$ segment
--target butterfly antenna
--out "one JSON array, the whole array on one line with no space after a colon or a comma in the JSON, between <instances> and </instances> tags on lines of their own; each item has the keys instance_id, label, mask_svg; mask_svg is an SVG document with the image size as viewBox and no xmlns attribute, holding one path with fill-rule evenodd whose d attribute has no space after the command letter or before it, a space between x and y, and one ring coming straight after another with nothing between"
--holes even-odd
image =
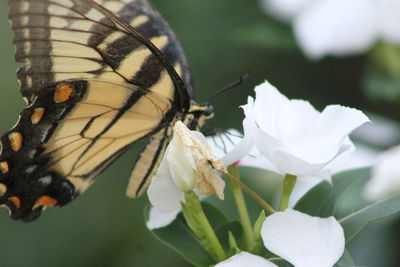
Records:
<instances>
[{"instance_id":1,"label":"butterfly antenna","mask_svg":"<svg viewBox=\"0 0 400 267\"><path fill-rule=\"evenodd\" d=\"M249 77L251 73L249 72L247 72L243 75L237 80L229 84L218 90L208 99L208 103L210 103L213 99L221 94L234 88L242 84L244 80L245 80Z\"/></svg>"},{"instance_id":2,"label":"butterfly antenna","mask_svg":"<svg viewBox=\"0 0 400 267\"><path fill-rule=\"evenodd\" d=\"M227 152L228 143L232 145L236 145L235 144L231 137L235 137L244 138L244 136L240 134L236 134L224 129L220 128L213 127L207 132L208 136L206 137L211 137L213 142L214 146L219 148L223 151Z\"/></svg>"}]
</instances>

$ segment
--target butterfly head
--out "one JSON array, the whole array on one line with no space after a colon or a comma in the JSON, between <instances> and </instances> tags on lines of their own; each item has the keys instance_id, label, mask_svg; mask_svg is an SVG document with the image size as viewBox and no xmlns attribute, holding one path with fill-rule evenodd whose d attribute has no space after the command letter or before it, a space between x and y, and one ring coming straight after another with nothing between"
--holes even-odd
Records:
<instances>
[{"instance_id":1,"label":"butterfly head","mask_svg":"<svg viewBox=\"0 0 400 267\"><path fill-rule=\"evenodd\" d=\"M51 173L39 177L36 175L26 176L25 182L20 182L12 177L14 175L22 174L13 172L6 175L0 175L0 205L7 207L10 213L10 217L15 220L21 220L27 222L32 221L38 218L43 210L48 207L56 207L65 205L75 197L73 185L69 181L57 177L56 173Z\"/></svg>"},{"instance_id":2,"label":"butterfly head","mask_svg":"<svg viewBox=\"0 0 400 267\"><path fill-rule=\"evenodd\" d=\"M214 110L212 106L208 104L204 105L202 105L192 104L187 114L186 115L184 122L190 130L199 130L204 124L206 120L212 118L214 115Z\"/></svg>"}]
</instances>

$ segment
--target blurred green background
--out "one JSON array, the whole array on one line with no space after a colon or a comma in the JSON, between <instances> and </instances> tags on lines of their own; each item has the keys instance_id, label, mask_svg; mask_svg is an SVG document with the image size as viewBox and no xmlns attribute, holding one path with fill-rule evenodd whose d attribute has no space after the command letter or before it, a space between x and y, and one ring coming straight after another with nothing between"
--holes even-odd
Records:
<instances>
[{"instance_id":1,"label":"blurred green background","mask_svg":"<svg viewBox=\"0 0 400 267\"><path fill-rule=\"evenodd\" d=\"M212 92L235 80L249 70L252 75L242 86L215 99L216 116L212 125L221 128L241 128L242 115L239 106L245 103L254 86L267 79L290 98L301 98L310 100L319 110L328 104L343 104L378 113L396 119L400 119L399 104L368 99L363 92L362 83L366 60L363 56L340 58L329 58L316 62L308 61L297 48L292 36L290 27L276 22L262 14L257 1L241 0L155 0L151 1L171 24L183 46L192 68L196 87L197 102L205 102ZM103 173L95 184L83 195L62 209L48 209L40 219L32 223L11 222L5 209L0 211L0 266L10 267L19 266L72 266L77 267L99 266L189 266L180 256L154 239L144 226L143 209L146 199L132 200L124 195L131 167L137 153L133 150L128 152ZM0 132L6 132L15 122L24 104L19 94L15 71L18 66L14 61L14 52L11 42L11 33L7 18L7 1L0 1ZM352 242L351 251L358 266L398 266L399 242L395 240L399 235L399 219L394 218L368 227Z\"/></svg>"}]
</instances>

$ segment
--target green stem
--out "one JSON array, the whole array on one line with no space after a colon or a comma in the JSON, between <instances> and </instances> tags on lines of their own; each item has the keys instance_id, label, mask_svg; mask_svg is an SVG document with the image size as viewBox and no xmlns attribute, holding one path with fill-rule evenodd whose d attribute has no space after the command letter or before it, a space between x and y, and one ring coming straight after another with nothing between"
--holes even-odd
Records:
<instances>
[{"instance_id":1,"label":"green stem","mask_svg":"<svg viewBox=\"0 0 400 267\"><path fill-rule=\"evenodd\" d=\"M295 186L297 178L296 176L288 174L286 174L283 181L283 186L281 199L280 206L280 211L281 211L285 210L288 206L290 198L291 195Z\"/></svg>"},{"instance_id":2,"label":"green stem","mask_svg":"<svg viewBox=\"0 0 400 267\"><path fill-rule=\"evenodd\" d=\"M231 180L230 179L230 184L236 204L242 224L245 238L247 245L248 249L249 248L253 245L254 240L253 231L249 215L243 194L240 186L236 183ZM228 169L229 174L230 174L238 180L240 179L240 176L235 166L231 165Z\"/></svg>"},{"instance_id":3,"label":"green stem","mask_svg":"<svg viewBox=\"0 0 400 267\"><path fill-rule=\"evenodd\" d=\"M272 207L271 205L270 205L257 194L250 188L238 179L228 173L225 173L226 176L234 183L240 186L240 188L244 191L251 197L256 201L266 210L271 214L272 214L276 212Z\"/></svg>"},{"instance_id":4,"label":"green stem","mask_svg":"<svg viewBox=\"0 0 400 267\"><path fill-rule=\"evenodd\" d=\"M194 192L190 191L185 194L185 198L187 207L189 212L191 213L194 218L196 223L201 226L202 231L205 237L197 236L201 239L201 242L205 248L214 258L218 262L222 261L226 259L226 254L212 227L203 211L200 201L198 197Z\"/></svg>"}]
</instances>

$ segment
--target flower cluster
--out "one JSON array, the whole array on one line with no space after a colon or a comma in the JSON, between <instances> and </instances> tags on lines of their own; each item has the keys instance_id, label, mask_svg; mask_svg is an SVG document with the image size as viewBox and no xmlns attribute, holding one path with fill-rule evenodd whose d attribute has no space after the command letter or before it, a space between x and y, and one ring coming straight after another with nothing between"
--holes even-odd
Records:
<instances>
[{"instance_id":1,"label":"flower cluster","mask_svg":"<svg viewBox=\"0 0 400 267\"><path fill-rule=\"evenodd\" d=\"M172 222L181 210L188 225L213 258L218 262L217 266L277 266L270 261L255 254L257 234L266 249L298 267L332 267L344 253L345 241L343 229L334 217L325 218L313 217L295 210L288 209L284 199L288 200L293 189L297 176L306 180L310 177L329 180L331 176L330 164L353 150L354 146L348 137L351 132L369 120L363 113L355 109L336 105L327 106L322 112L317 111L309 102L301 100L289 100L270 84L266 82L255 88L256 98L249 97L246 105L242 106L245 116L243 121L244 137L236 132L221 146L222 139L210 142L199 132L191 131L181 122L177 122L174 127L174 136L167 149L160 167L148 190L148 196L153 207L150 211L147 226L151 229L163 228ZM261 222L257 222L253 231L246 220L246 214L240 194L234 195L241 208L241 218L246 238L248 252L239 249L234 238L230 239L231 249L236 249L236 255L228 258L206 219L196 194L202 198L215 193L220 199L224 198L225 183L219 176L224 175L235 181L227 167L233 164L244 164L254 166L259 166L286 176L282 193L281 207L279 212L266 208L272 214L265 218L261 216ZM285 189L286 183L292 186ZM242 190L247 190L245 185Z\"/></svg>"}]
</instances>

